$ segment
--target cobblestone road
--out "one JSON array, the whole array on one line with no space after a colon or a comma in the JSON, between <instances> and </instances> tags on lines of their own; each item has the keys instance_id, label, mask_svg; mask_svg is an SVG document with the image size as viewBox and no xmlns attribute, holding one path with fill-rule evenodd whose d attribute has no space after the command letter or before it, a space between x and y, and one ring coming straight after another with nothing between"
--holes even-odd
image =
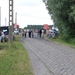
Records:
<instances>
[{"instance_id":1,"label":"cobblestone road","mask_svg":"<svg viewBox=\"0 0 75 75\"><path fill-rule=\"evenodd\" d=\"M22 38L20 39L23 45L26 49L28 53L31 63L33 69L34 75L75 75L75 49L69 47L56 43L47 41L42 39L28 38Z\"/></svg>"}]
</instances>

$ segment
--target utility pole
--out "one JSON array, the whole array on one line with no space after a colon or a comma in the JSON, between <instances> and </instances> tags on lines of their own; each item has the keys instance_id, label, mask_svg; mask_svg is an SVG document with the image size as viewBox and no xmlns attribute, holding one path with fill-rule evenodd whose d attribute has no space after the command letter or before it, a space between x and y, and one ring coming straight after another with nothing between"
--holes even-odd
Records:
<instances>
[{"instance_id":1,"label":"utility pole","mask_svg":"<svg viewBox=\"0 0 75 75\"><path fill-rule=\"evenodd\" d=\"M6 21L6 17L5 20L5 27L7 25Z\"/></svg>"},{"instance_id":2,"label":"utility pole","mask_svg":"<svg viewBox=\"0 0 75 75\"><path fill-rule=\"evenodd\" d=\"M17 27L17 11L15 14L15 23ZM18 27L14 28L17 29L17 28Z\"/></svg>"},{"instance_id":3,"label":"utility pole","mask_svg":"<svg viewBox=\"0 0 75 75\"><path fill-rule=\"evenodd\" d=\"M12 43L13 41L13 0L9 0L9 42Z\"/></svg>"},{"instance_id":4,"label":"utility pole","mask_svg":"<svg viewBox=\"0 0 75 75\"><path fill-rule=\"evenodd\" d=\"M0 28L1 26L1 6L0 8Z\"/></svg>"},{"instance_id":5,"label":"utility pole","mask_svg":"<svg viewBox=\"0 0 75 75\"><path fill-rule=\"evenodd\" d=\"M15 14L15 22L17 25L17 11Z\"/></svg>"}]
</instances>

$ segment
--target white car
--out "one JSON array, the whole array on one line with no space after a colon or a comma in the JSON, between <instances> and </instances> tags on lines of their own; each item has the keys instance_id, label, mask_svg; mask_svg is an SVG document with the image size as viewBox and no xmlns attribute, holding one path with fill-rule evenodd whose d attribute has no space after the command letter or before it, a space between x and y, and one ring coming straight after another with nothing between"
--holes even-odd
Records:
<instances>
[{"instance_id":1,"label":"white car","mask_svg":"<svg viewBox=\"0 0 75 75\"><path fill-rule=\"evenodd\" d=\"M14 30L14 34L19 34L19 31L18 30Z\"/></svg>"}]
</instances>

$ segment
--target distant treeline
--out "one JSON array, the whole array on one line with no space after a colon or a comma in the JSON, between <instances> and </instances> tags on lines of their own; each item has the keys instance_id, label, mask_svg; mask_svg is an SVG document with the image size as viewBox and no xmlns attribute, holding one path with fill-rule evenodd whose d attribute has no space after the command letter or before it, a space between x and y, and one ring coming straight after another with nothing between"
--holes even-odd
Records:
<instances>
[{"instance_id":1,"label":"distant treeline","mask_svg":"<svg viewBox=\"0 0 75 75\"><path fill-rule=\"evenodd\" d=\"M23 28L25 29L39 29L43 28L43 25L26 25L28 26ZM49 25L49 28L52 28L53 26L54 25Z\"/></svg>"}]
</instances>

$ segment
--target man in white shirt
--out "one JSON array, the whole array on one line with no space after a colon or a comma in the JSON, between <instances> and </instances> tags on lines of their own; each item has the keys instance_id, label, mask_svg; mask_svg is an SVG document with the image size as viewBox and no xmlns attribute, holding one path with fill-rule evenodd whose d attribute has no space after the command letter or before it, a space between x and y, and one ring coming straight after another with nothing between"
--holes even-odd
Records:
<instances>
[{"instance_id":1,"label":"man in white shirt","mask_svg":"<svg viewBox=\"0 0 75 75\"><path fill-rule=\"evenodd\" d=\"M42 29L42 38L44 38L44 29Z\"/></svg>"}]
</instances>

